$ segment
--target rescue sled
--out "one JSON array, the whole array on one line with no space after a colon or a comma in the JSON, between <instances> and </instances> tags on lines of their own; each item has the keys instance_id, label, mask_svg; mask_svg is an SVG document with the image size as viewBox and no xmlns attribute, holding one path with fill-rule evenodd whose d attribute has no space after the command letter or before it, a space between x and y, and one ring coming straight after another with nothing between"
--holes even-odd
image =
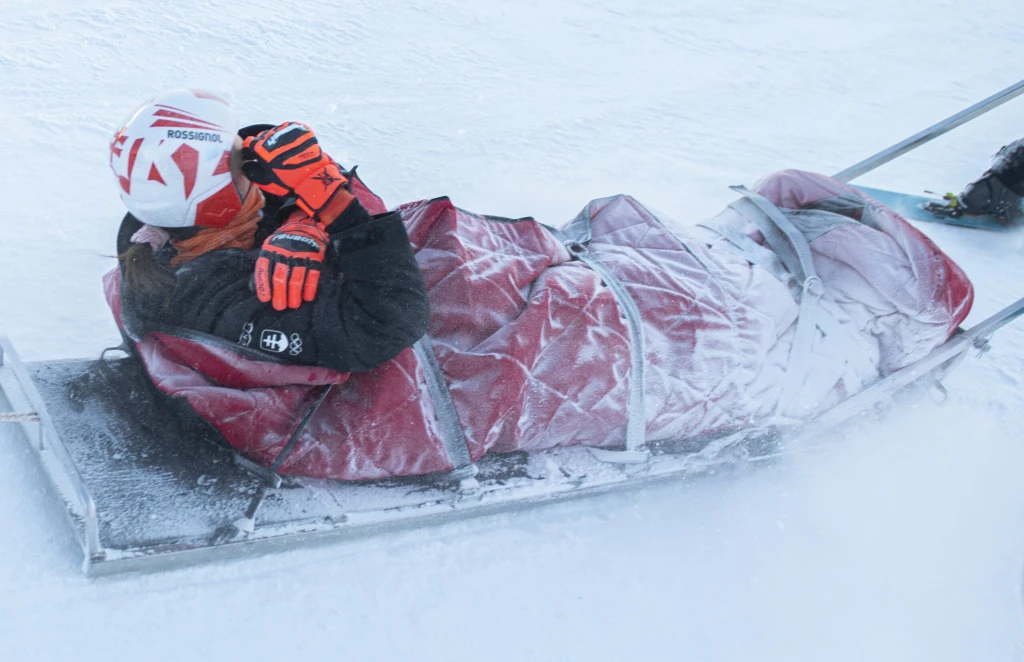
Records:
<instances>
[{"instance_id":1,"label":"rescue sled","mask_svg":"<svg viewBox=\"0 0 1024 662\"><path fill-rule=\"evenodd\" d=\"M0 418L30 445L62 505L83 551L83 570L91 575L164 568L374 534L391 529L414 527L646 485L652 482L705 473L730 464L767 459L806 445L823 432L891 402L904 390L941 386L941 379L973 348L984 350L995 331L1024 313L1023 298L968 330L961 330L930 352L801 425L766 420L760 427L724 434L652 441L616 450L573 446L535 452L489 453L475 463L475 471L356 482L284 477L252 464L230 449L213 427L163 398L134 357L22 364L8 340L0 338ZM1024 90L1024 81L1010 91Z\"/></svg>"},{"instance_id":2,"label":"rescue sled","mask_svg":"<svg viewBox=\"0 0 1024 662\"><path fill-rule=\"evenodd\" d=\"M83 552L83 570L90 575L157 569L298 547L336 539L369 535L392 529L414 527L646 485L654 481L706 473L722 465L769 458L807 443L808 439L888 402L907 388L935 386L972 348L987 349L992 333L1024 313L1023 298L970 329L958 334L923 358L848 399L801 428L765 427L722 437L659 442L627 454L576 447L531 453L491 454L476 464L480 471L472 481L453 482L445 475L355 483L299 478L276 479L251 466L223 444L215 430L193 416L183 416L160 399L138 363L130 358L21 363L8 340L1 338L0 421L16 422L61 502ZM242 536L227 534L256 502L261 504L253 529ZM266 489L266 498L253 499Z\"/></svg>"}]
</instances>

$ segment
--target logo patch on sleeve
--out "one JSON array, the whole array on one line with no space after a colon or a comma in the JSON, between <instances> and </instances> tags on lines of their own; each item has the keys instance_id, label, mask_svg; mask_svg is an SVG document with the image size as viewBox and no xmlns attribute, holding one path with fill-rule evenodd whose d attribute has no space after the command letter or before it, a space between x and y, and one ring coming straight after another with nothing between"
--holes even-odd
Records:
<instances>
[{"instance_id":1,"label":"logo patch on sleeve","mask_svg":"<svg viewBox=\"0 0 1024 662\"><path fill-rule=\"evenodd\" d=\"M241 334L240 335L238 343L244 346L249 346L252 341L252 333L254 329L254 326L252 322L247 322L244 326Z\"/></svg>"},{"instance_id":2,"label":"logo patch on sleeve","mask_svg":"<svg viewBox=\"0 0 1024 662\"><path fill-rule=\"evenodd\" d=\"M261 348L265 350L279 353L284 351L289 348L289 341L287 336L283 332L267 329L262 331L260 342Z\"/></svg>"}]
</instances>

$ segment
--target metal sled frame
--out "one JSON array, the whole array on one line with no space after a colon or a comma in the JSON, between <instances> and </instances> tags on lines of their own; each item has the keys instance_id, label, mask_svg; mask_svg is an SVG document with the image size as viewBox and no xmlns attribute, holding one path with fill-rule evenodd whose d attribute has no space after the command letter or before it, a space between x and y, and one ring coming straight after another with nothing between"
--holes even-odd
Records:
<instances>
[{"instance_id":1,"label":"metal sled frame","mask_svg":"<svg viewBox=\"0 0 1024 662\"><path fill-rule=\"evenodd\" d=\"M537 453L488 456L481 461L480 490L470 495L453 486L425 478L349 483L294 478L268 496L252 533L242 539L218 543L216 531L242 515L253 494L262 487L261 479L236 463L231 452L207 440L185 450L151 446L131 449L126 458L109 451L113 433L102 420L102 429L89 431L98 421L66 411L52 412L51 408L66 409L51 387L38 388L49 372L55 381L64 373L87 376L97 362L71 361L22 365L8 340L0 337L0 407L11 410L0 414L0 421L18 423L64 507L84 555L83 570L91 576L130 571L148 571L306 546L339 539L373 535L392 529L411 528L646 485L654 481L702 473L729 462L775 456L797 437L816 436L889 399L896 393L915 383L935 384L972 348L983 350L996 330L1024 313L1023 298L963 333L959 333L927 356L871 386L798 429L749 431L712 440L651 443L647 462L636 464L603 462L585 448L556 449ZM128 426L128 436L149 434L134 422L122 423ZM145 459L160 451L170 453L171 461ZM110 466L136 460L139 464L121 471ZM190 463L182 458L198 451L201 457ZM185 516L164 525L161 520L174 518L183 509ZM110 507L111 495L122 500Z\"/></svg>"},{"instance_id":2,"label":"metal sled frame","mask_svg":"<svg viewBox=\"0 0 1024 662\"><path fill-rule=\"evenodd\" d=\"M97 508L90 491L47 412L42 398L7 338L0 335L0 407L10 407L12 412L0 411L0 422L20 423L26 438L38 455L41 465L53 487L65 503L67 514L85 555L84 567L88 568L92 561L103 557L103 549L99 539Z\"/></svg>"}]
</instances>

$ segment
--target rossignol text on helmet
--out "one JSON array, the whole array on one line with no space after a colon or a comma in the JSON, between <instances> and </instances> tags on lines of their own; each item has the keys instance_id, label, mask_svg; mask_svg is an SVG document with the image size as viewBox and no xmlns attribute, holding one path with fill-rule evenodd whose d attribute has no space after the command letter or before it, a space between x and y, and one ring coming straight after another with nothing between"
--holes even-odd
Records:
<instances>
[{"instance_id":1,"label":"rossignol text on helmet","mask_svg":"<svg viewBox=\"0 0 1024 662\"><path fill-rule=\"evenodd\" d=\"M227 101L216 95L202 90L181 89L163 93L142 105L115 134L110 145L110 166L118 181L121 198L131 214L146 224L161 227L188 227L193 226L222 227L231 221L241 208L242 201L230 171L231 150L239 127L238 117Z\"/></svg>"}]
</instances>

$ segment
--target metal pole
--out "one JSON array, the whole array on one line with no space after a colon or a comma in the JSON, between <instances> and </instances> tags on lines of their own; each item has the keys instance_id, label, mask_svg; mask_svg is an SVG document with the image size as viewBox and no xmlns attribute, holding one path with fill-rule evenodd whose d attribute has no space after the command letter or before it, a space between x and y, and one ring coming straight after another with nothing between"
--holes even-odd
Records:
<instances>
[{"instance_id":1,"label":"metal pole","mask_svg":"<svg viewBox=\"0 0 1024 662\"><path fill-rule=\"evenodd\" d=\"M954 115L868 158L833 175L834 178L844 182L848 182L906 153L963 124L1024 93L1024 80L1015 84Z\"/></svg>"}]
</instances>

